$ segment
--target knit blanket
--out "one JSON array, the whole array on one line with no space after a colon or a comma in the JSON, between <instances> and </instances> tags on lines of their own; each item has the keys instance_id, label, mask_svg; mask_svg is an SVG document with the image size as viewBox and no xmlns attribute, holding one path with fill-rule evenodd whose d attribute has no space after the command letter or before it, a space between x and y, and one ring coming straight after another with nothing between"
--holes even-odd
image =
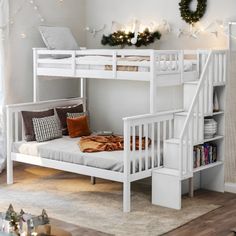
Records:
<instances>
[{"instance_id":1,"label":"knit blanket","mask_svg":"<svg viewBox=\"0 0 236 236\"><path fill-rule=\"evenodd\" d=\"M108 136L102 136L90 135L92 136L87 136L81 137L78 143L78 144L80 148L81 152L91 153L95 152L110 151L119 151L124 149L124 140L123 136L114 136L116 135ZM135 137L135 150L139 150L139 136ZM143 136L142 141L142 149L145 149L145 139ZM132 151L133 145L133 139L131 136L130 141L130 147ZM151 143L151 139L148 138L148 147Z\"/></svg>"}]
</instances>

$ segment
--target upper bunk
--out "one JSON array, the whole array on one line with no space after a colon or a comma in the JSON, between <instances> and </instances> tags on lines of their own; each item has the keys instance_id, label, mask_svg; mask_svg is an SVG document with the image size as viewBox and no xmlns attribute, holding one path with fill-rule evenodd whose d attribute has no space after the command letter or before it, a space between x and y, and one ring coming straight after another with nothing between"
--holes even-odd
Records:
<instances>
[{"instance_id":1,"label":"upper bunk","mask_svg":"<svg viewBox=\"0 0 236 236\"><path fill-rule=\"evenodd\" d=\"M107 49L99 49L95 50L91 49L73 50L51 50L34 48L34 73L36 77L40 76L76 78L85 78L108 79L122 80L145 81L157 81L158 86L169 86L181 84L185 81L190 81L194 80L198 77L200 61L199 51L167 50L135 49L121 49L117 50Z\"/></svg>"}]
</instances>

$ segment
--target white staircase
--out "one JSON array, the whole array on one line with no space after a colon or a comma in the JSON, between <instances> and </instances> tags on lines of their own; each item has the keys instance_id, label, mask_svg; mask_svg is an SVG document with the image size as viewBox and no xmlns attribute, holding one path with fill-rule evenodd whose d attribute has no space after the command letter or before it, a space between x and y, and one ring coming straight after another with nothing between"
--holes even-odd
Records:
<instances>
[{"instance_id":1,"label":"white staircase","mask_svg":"<svg viewBox=\"0 0 236 236\"><path fill-rule=\"evenodd\" d=\"M152 185L153 189L152 194L152 203L154 204L181 210L181 184L182 180L189 179L190 183L189 191L191 196L193 195L193 182L192 180L194 172L193 165L193 146L204 143L204 117L213 114L213 94L214 86L219 84L224 85L226 81L227 73L227 69L226 65L227 55L226 51L215 51L205 55L206 60L200 71L202 71L199 80L183 83L183 111L174 113L173 138L164 141L163 168L159 169L153 171L152 180Z\"/></svg>"}]
</instances>

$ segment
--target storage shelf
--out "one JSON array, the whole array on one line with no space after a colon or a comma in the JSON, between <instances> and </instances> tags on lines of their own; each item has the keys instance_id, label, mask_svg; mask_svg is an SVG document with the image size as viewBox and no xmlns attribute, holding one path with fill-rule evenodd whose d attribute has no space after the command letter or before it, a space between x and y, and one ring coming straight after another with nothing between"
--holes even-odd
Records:
<instances>
[{"instance_id":1,"label":"storage shelf","mask_svg":"<svg viewBox=\"0 0 236 236\"><path fill-rule=\"evenodd\" d=\"M212 137L214 138L204 139L204 143L207 142L213 141L216 140L222 139L225 137L221 135L215 135L217 136Z\"/></svg>"},{"instance_id":2,"label":"storage shelf","mask_svg":"<svg viewBox=\"0 0 236 236\"><path fill-rule=\"evenodd\" d=\"M194 173L204 170L215 167L221 165L223 165L223 162L222 161L219 161L212 163L202 166L195 168L193 170Z\"/></svg>"}]
</instances>

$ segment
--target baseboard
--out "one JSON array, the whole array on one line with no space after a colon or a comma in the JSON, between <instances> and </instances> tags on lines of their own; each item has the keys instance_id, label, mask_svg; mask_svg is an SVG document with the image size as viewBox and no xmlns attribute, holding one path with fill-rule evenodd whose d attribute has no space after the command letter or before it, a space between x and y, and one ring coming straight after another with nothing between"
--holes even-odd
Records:
<instances>
[{"instance_id":1,"label":"baseboard","mask_svg":"<svg viewBox=\"0 0 236 236\"><path fill-rule=\"evenodd\" d=\"M225 192L235 193L236 195L236 183L234 183L226 182L225 185Z\"/></svg>"}]
</instances>

